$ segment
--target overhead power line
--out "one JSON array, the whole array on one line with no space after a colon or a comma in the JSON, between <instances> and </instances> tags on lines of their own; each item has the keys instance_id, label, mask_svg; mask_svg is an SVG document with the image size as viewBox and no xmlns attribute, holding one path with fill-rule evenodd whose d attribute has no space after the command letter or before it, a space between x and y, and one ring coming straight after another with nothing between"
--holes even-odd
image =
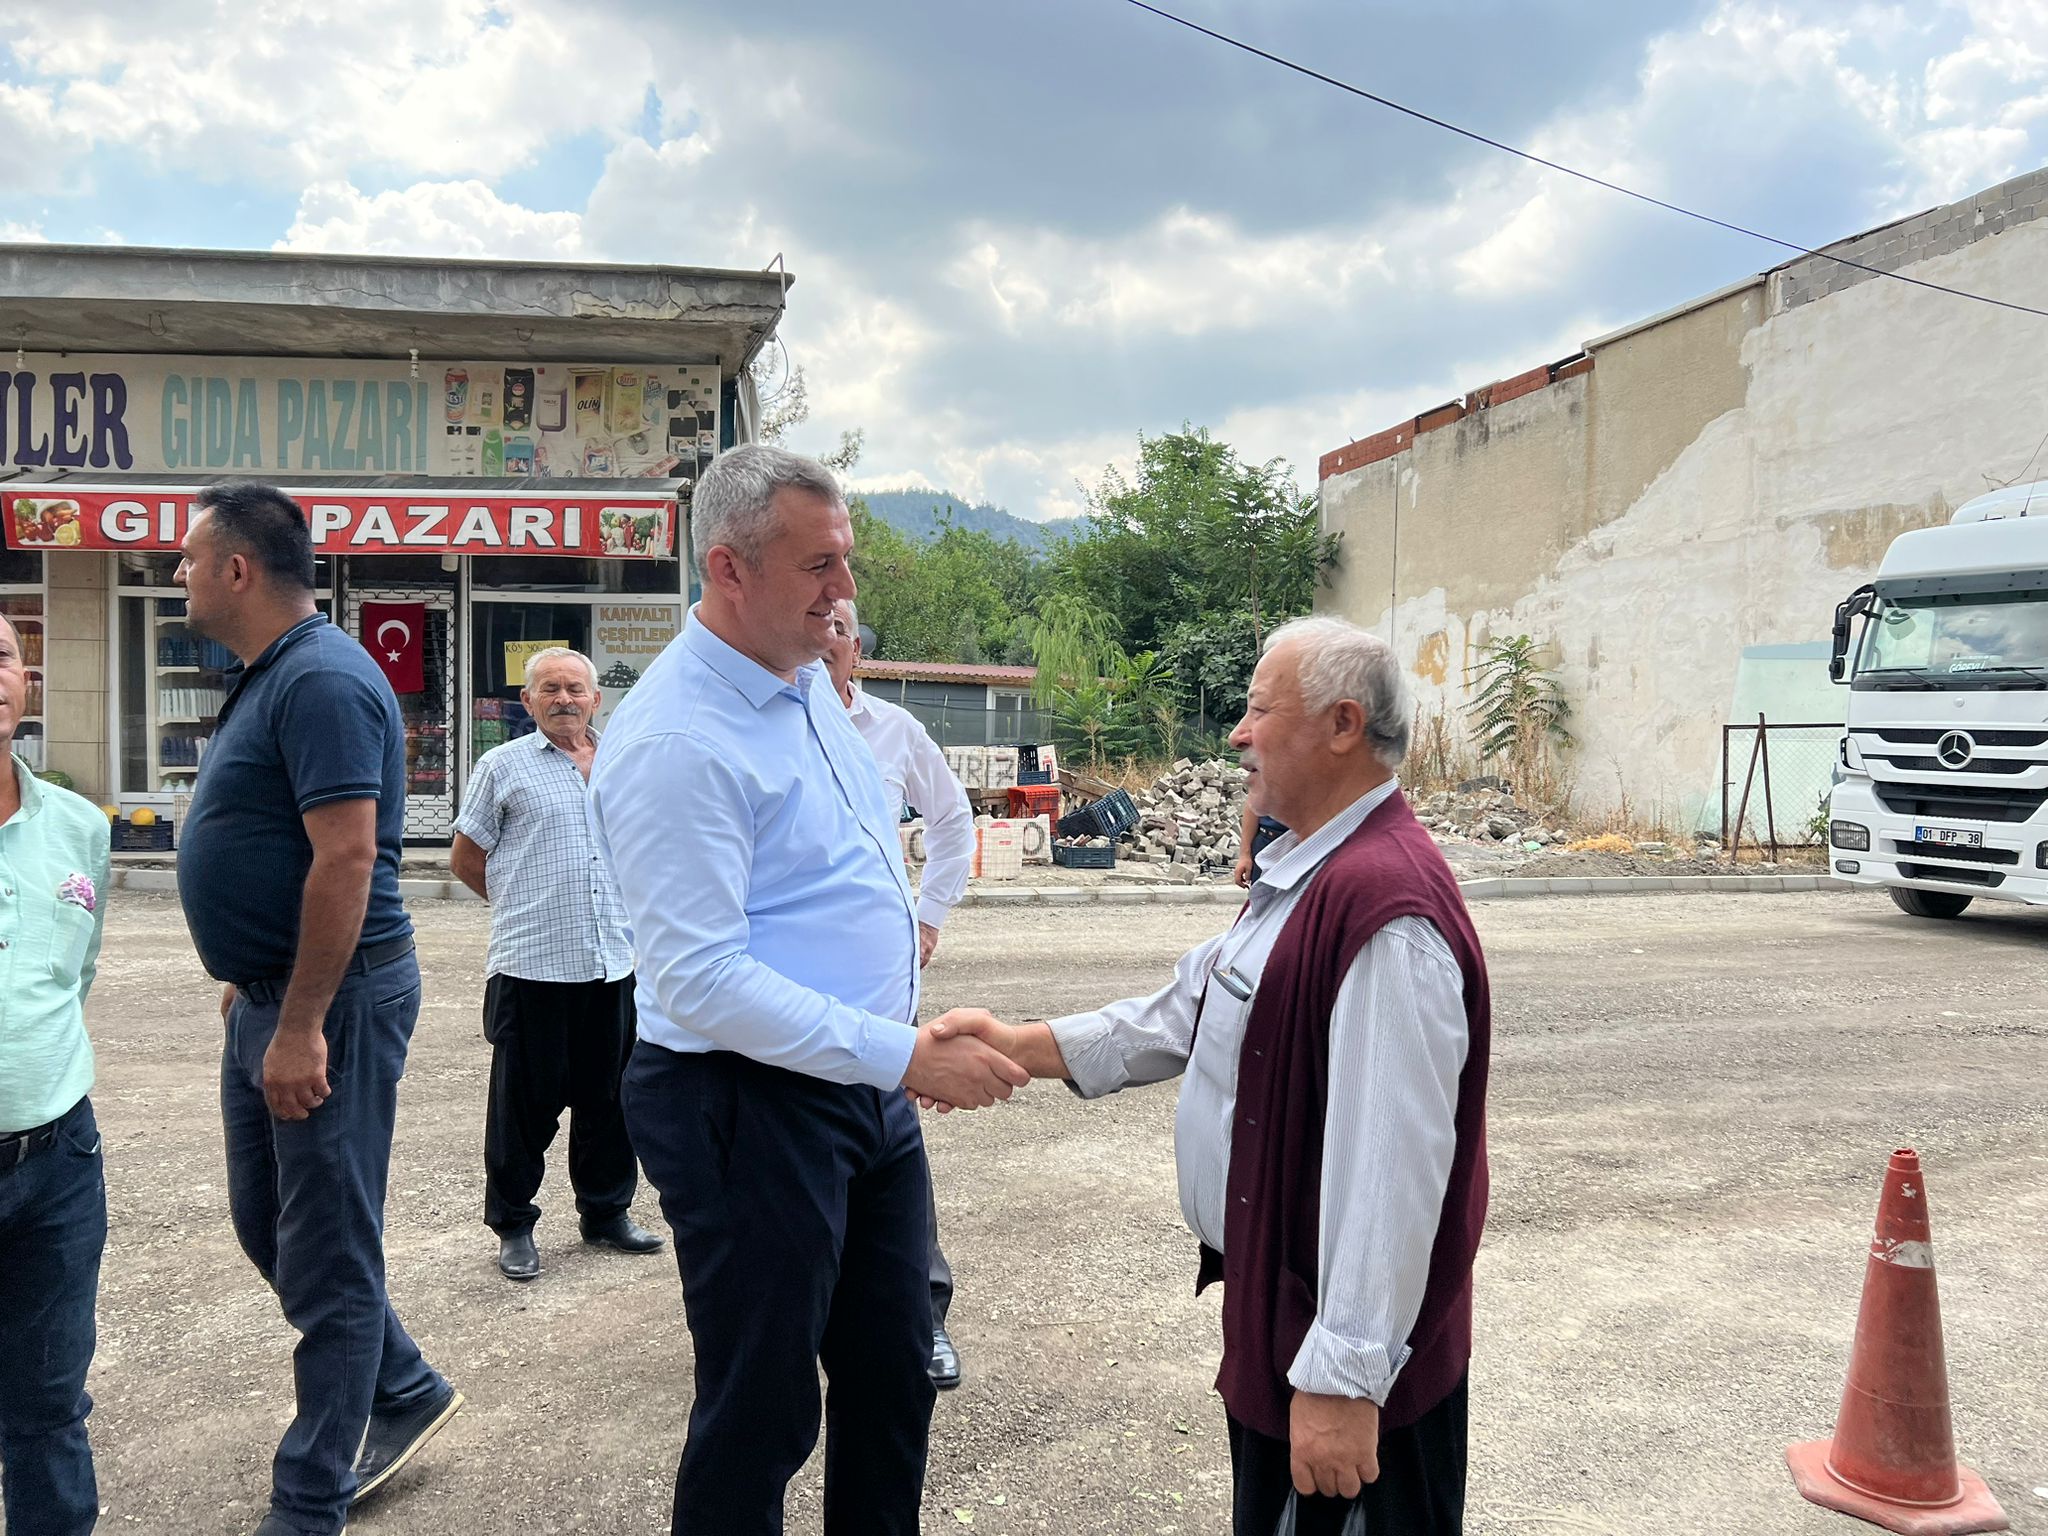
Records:
<instances>
[{"instance_id":1,"label":"overhead power line","mask_svg":"<svg viewBox=\"0 0 2048 1536\"><path fill-rule=\"evenodd\" d=\"M1829 261L1867 274L2015 312L2048 319L2048 310L2008 301L1873 266L1823 250L1808 247L1682 206L1544 157L1370 91L1141 0L1125 0L1134 7L1224 45L1405 116L1533 164L1675 214L1802 255Z\"/></svg>"}]
</instances>

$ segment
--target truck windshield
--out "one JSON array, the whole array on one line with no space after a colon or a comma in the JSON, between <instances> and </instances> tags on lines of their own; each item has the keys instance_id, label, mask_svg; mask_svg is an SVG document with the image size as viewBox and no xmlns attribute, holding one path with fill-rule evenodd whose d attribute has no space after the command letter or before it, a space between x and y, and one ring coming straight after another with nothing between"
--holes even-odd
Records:
<instances>
[{"instance_id":1,"label":"truck windshield","mask_svg":"<svg viewBox=\"0 0 2048 1536\"><path fill-rule=\"evenodd\" d=\"M2048 686L2048 591L2022 591L2008 594L1945 596L1886 601L1867 626L1859 674L1889 674L1918 680L1920 686L1971 687L1999 681L2009 686Z\"/></svg>"}]
</instances>

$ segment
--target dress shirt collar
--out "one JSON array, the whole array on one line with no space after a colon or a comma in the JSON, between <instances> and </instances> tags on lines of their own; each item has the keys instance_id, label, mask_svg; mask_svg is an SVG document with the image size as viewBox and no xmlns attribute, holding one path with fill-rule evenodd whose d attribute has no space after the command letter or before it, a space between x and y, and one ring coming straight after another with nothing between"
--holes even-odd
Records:
<instances>
[{"instance_id":1,"label":"dress shirt collar","mask_svg":"<svg viewBox=\"0 0 2048 1536\"><path fill-rule=\"evenodd\" d=\"M29 820L41 811L43 800L43 788L41 782L21 757L10 753L9 761L17 782L20 798L20 808L10 820Z\"/></svg>"},{"instance_id":2,"label":"dress shirt collar","mask_svg":"<svg viewBox=\"0 0 2048 1536\"><path fill-rule=\"evenodd\" d=\"M869 707L862 689L857 681L851 681L850 686L852 698L846 707L850 716L858 718L870 713Z\"/></svg>"},{"instance_id":3,"label":"dress shirt collar","mask_svg":"<svg viewBox=\"0 0 2048 1536\"><path fill-rule=\"evenodd\" d=\"M1258 855L1259 872L1257 883L1285 891L1303 883L1354 832L1373 811L1399 791L1398 778L1390 778L1351 803L1304 841L1291 831L1278 838Z\"/></svg>"},{"instance_id":4,"label":"dress shirt collar","mask_svg":"<svg viewBox=\"0 0 2048 1536\"><path fill-rule=\"evenodd\" d=\"M684 642L696 656L733 687L757 710L782 693L793 691L800 699L808 696L812 683L822 664L815 661L799 668L794 682L787 681L730 645L703 623L699 615L699 605L691 605L684 631Z\"/></svg>"}]
</instances>

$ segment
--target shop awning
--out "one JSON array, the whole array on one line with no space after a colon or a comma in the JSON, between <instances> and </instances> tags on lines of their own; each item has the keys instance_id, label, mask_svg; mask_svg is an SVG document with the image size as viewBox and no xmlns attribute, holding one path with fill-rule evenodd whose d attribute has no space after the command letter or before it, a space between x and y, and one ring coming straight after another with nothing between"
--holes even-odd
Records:
<instances>
[{"instance_id":1,"label":"shop awning","mask_svg":"<svg viewBox=\"0 0 2048 1536\"><path fill-rule=\"evenodd\" d=\"M447 554L652 559L674 558L676 517L685 480L386 476L281 480L277 483L307 510L316 550L324 555ZM0 530L9 549L52 551L177 551L185 534L197 491L220 476L136 475L57 473L0 480Z\"/></svg>"}]
</instances>

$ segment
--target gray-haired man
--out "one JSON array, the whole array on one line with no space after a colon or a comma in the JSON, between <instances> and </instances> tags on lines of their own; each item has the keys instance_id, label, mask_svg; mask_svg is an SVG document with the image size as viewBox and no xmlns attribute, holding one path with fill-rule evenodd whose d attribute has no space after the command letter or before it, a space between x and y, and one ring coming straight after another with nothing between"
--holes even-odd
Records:
<instances>
[{"instance_id":1,"label":"gray-haired man","mask_svg":"<svg viewBox=\"0 0 2048 1536\"><path fill-rule=\"evenodd\" d=\"M612 718L591 779L592 814L628 909L640 964L639 1033L623 1088L629 1124L674 1235L694 1356L695 1396L672 1509L672 1536L781 1536L787 1484L809 1457L825 1417L824 1536L917 1536L932 1402L925 1148L905 1090L965 1109L1006 1099L1026 1074L977 1039L938 1040L918 1026L918 924L883 778L819 660L834 644L834 603L855 596L850 519L837 483L823 465L771 447L747 445L723 454L695 487L690 528L704 593L678 638L655 660Z\"/></svg>"},{"instance_id":2,"label":"gray-haired man","mask_svg":"<svg viewBox=\"0 0 2048 1536\"><path fill-rule=\"evenodd\" d=\"M590 833L584 800L598 737L591 723L602 701L589 657L553 646L529 658L522 698L537 731L485 753L474 767L457 827L450 865L460 880L494 904L484 1010L484 1031L494 1050L485 1138L485 1221L500 1237L499 1268L509 1280L531 1281L541 1270L532 1232L541 1210L534 1202L563 1109L572 1111L569 1166L585 1240L635 1254L656 1251L664 1240L634 1223L628 1211L637 1186L637 1166L619 1102L620 1079L635 1030L633 959L618 891Z\"/></svg>"}]
</instances>

